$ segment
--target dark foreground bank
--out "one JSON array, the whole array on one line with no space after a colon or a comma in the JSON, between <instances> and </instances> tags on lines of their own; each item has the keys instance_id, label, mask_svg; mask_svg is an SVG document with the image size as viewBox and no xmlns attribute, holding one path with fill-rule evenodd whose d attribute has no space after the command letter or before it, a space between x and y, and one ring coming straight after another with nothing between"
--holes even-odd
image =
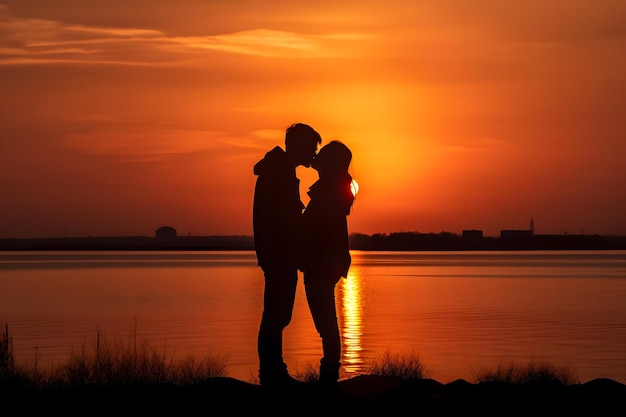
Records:
<instances>
[{"instance_id":1,"label":"dark foreground bank","mask_svg":"<svg viewBox=\"0 0 626 417\"><path fill-rule=\"evenodd\" d=\"M375 413L437 416L470 414L483 416L540 415L556 416L565 415L619 415L623 413L626 396L626 385L610 379L596 379L582 384L566 385L559 382L534 384L470 383L461 379L444 385L432 379L404 380L392 377L363 375L339 382L335 389L325 389L314 384L307 384L286 390L274 390L228 377L208 379L191 386L179 387L163 385L155 386L137 385L133 386L57 388L35 388L1 387L0 394L3 408L20 414L61 412L65 415L110 414L154 413L158 415L240 415L244 413L268 413L276 415L314 415L344 413Z\"/></svg>"}]
</instances>

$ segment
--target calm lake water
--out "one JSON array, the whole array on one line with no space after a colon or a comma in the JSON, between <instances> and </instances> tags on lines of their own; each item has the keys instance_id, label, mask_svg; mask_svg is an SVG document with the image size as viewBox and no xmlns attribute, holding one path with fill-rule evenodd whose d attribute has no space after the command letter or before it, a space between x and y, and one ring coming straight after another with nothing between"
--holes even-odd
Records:
<instances>
[{"instance_id":1,"label":"calm lake water","mask_svg":"<svg viewBox=\"0 0 626 417\"><path fill-rule=\"evenodd\" d=\"M423 252L352 252L353 262L349 277L340 281L336 291L343 346L343 379L367 372L368 365L384 354L416 354L431 373L431 377L445 383L461 378L473 382L480 371L513 362L545 361L569 368L582 383L603 376L626 384L626 251ZM93 352L98 333L109 342L133 343L143 341L176 357L190 354L199 358L211 353L228 359L227 375L252 382L257 374L256 337L262 310L263 276L253 251L93 252L0 252L0 324L8 326L17 363L49 367L65 363L73 353ZM313 325L300 281L292 322L284 336L284 355L291 371L318 364L322 345Z\"/></svg>"}]
</instances>

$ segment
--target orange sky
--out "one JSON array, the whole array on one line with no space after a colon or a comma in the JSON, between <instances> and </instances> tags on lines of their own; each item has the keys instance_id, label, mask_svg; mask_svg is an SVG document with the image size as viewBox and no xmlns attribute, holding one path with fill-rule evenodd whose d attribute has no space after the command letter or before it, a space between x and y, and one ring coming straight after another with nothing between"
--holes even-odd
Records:
<instances>
[{"instance_id":1,"label":"orange sky","mask_svg":"<svg viewBox=\"0 0 626 417\"><path fill-rule=\"evenodd\" d=\"M293 122L311 123L327 142L339 138L353 150L352 174L361 186L349 223L350 231L369 234L402 231L432 232L480 229L488 236L498 236L501 229L527 229L532 216L537 233L626 234L626 2L619 0L545 1L320 1L303 3L290 1L106 0L0 0L0 238L79 236L152 235L160 225L174 226L180 235L252 234L251 215L254 180L251 167L272 147L283 144L284 129ZM302 169L303 197L316 172Z\"/></svg>"}]
</instances>

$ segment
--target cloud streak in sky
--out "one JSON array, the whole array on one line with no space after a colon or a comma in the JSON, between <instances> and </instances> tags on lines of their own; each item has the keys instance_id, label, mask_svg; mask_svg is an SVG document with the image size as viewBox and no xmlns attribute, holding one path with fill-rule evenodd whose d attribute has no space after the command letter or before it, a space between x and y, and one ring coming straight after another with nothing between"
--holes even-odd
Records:
<instances>
[{"instance_id":1,"label":"cloud streak in sky","mask_svg":"<svg viewBox=\"0 0 626 417\"><path fill-rule=\"evenodd\" d=\"M68 24L53 20L39 19L24 19L11 16L5 6L0 5L0 25L5 28L0 35L0 65L27 65L60 63L71 64L87 63L93 64L142 65L170 65L177 62L186 63L191 59L207 58L202 54L211 51L270 58L314 58L340 56L340 52L333 52L331 43L335 41L346 42L362 41L368 37L354 33L333 33L320 35L302 34L280 30L258 29L206 36L169 36L161 30L115 27L102 27ZM170 52L166 56L163 51Z\"/></svg>"}]
</instances>

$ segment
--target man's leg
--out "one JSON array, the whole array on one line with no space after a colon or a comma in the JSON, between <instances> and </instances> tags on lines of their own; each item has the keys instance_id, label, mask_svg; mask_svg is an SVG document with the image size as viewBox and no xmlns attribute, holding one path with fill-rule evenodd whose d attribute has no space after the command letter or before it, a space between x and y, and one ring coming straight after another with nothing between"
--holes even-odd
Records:
<instances>
[{"instance_id":1,"label":"man's leg","mask_svg":"<svg viewBox=\"0 0 626 417\"><path fill-rule=\"evenodd\" d=\"M265 273L264 308L258 335L259 374L260 383L264 385L276 383L289 378L287 367L283 359L282 348L283 331L291 320L297 284L297 270Z\"/></svg>"}]
</instances>

